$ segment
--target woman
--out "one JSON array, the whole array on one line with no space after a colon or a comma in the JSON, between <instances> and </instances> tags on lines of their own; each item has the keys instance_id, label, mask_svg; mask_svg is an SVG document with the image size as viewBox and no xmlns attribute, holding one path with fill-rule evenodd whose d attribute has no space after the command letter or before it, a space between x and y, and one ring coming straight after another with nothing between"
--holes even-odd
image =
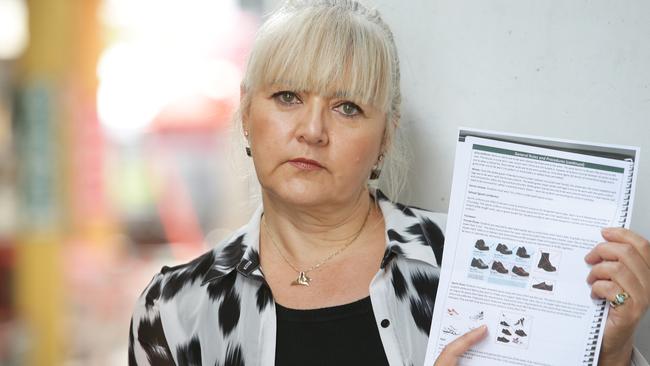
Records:
<instances>
[{"instance_id":1,"label":"woman","mask_svg":"<svg viewBox=\"0 0 650 366\"><path fill-rule=\"evenodd\" d=\"M390 202L380 191L368 187L369 180L375 180L395 148L395 132L399 124L400 91L398 59L391 32L378 14L350 0L324 0L316 1L290 1L260 28L242 85L240 113L241 128L262 189L262 205L247 224L208 253L187 264L172 268L164 267L144 291L136 307L131 324L129 359L130 365L315 365L421 365L424 359L442 252L443 236L431 212ZM612 310L603 342L602 365L631 364L633 331L648 307L650 271L650 250L644 240L628 230L617 230L605 238L613 242L595 248L588 260L595 266L590 278L595 296L611 298L623 287L631 296L625 305ZM481 327L450 344L435 364L450 365L488 332ZM628 261L622 254L630 252L645 260Z\"/></svg>"}]
</instances>

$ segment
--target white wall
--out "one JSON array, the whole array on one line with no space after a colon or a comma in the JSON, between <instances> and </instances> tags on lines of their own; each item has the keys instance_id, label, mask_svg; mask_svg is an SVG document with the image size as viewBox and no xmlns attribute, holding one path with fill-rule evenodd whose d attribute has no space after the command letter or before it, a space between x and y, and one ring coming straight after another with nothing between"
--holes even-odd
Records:
<instances>
[{"instance_id":1,"label":"white wall","mask_svg":"<svg viewBox=\"0 0 650 366\"><path fill-rule=\"evenodd\" d=\"M408 193L404 198L411 203L439 211L447 211L457 127L463 126L574 139L640 146L642 150L632 224L632 228L650 238L650 1L592 1L454 0L442 1L420 0L375 0L376 4L394 31L402 62L404 120L415 155ZM646 315L637 334L637 345L650 360L650 315Z\"/></svg>"},{"instance_id":2,"label":"white wall","mask_svg":"<svg viewBox=\"0 0 650 366\"><path fill-rule=\"evenodd\" d=\"M403 200L438 211L447 212L457 128L463 126L572 139L638 146L642 148L632 228L650 238L650 2L643 0L558 0L554 1L514 0L367 0L377 6L394 31L401 58L403 85L403 120L414 154L410 187ZM650 314L647 314L637 333L637 345L650 360ZM265 0L268 9L276 6L279 0Z\"/></svg>"}]
</instances>

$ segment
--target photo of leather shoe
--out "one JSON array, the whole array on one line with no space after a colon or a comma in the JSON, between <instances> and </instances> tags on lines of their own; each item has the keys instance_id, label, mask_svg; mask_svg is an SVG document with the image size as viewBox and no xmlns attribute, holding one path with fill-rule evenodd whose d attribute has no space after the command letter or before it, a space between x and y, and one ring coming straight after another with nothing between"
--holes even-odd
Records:
<instances>
[{"instance_id":1,"label":"photo of leather shoe","mask_svg":"<svg viewBox=\"0 0 650 366\"><path fill-rule=\"evenodd\" d=\"M521 258L526 258L524 259L530 258L530 254L528 254L526 248L522 246L520 248L519 246L515 254Z\"/></svg>"},{"instance_id":2,"label":"photo of leather shoe","mask_svg":"<svg viewBox=\"0 0 650 366\"><path fill-rule=\"evenodd\" d=\"M542 251L540 259L537 266L547 272L554 272L556 271L556 267L551 264L549 257L549 253L543 252Z\"/></svg>"},{"instance_id":3,"label":"photo of leather shoe","mask_svg":"<svg viewBox=\"0 0 650 366\"><path fill-rule=\"evenodd\" d=\"M494 261L492 264L492 265L491 269L494 270L499 273L504 274L508 273L509 271L504 267L502 263L498 261Z\"/></svg>"},{"instance_id":4,"label":"photo of leather shoe","mask_svg":"<svg viewBox=\"0 0 650 366\"><path fill-rule=\"evenodd\" d=\"M490 250L489 249L489 248L485 243L483 239L478 239L480 240L477 240L474 247L479 250L484 251Z\"/></svg>"},{"instance_id":5,"label":"photo of leather shoe","mask_svg":"<svg viewBox=\"0 0 650 366\"><path fill-rule=\"evenodd\" d=\"M510 342L507 338L503 337L499 337L498 336L497 341L505 343L509 343Z\"/></svg>"},{"instance_id":6,"label":"photo of leather shoe","mask_svg":"<svg viewBox=\"0 0 650 366\"><path fill-rule=\"evenodd\" d=\"M553 287L552 283L551 285L546 284L546 282L542 282L535 284L533 284L532 287L536 289L548 291L553 291Z\"/></svg>"},{"instance_id":7,"label":"photo of leather shoe","mask_svg":"<svg viewBox=\"0 0 650 366\"><path fill-rule=\"evenodd\" d=\"M471 262L471 267L474 267L480 269L486 269L489 267L479 258L473 258Z\"/></svg>"},{"instance_id":8,"label":"photo of leather shoe","mask_svg":"<svg viewBox=\"0 0 650 366\"><path fill-rule=\"evenodd\" d=\"M503 244L499 243L496 248L496 251L502 253L500 254L508 255L512 254L512 250L509 250L507 246Z\"/></svg>"},{"instance_id":9,"label":"photo of leather shoe","mask_svg":"<svg viewBox=\"0 0 650 366\"><path fill-rule=\"evenodd\" d=\"M500 324L501 325L507 327L511 326L506 322L505 321L501 321Z\"/></svg>"},{"instance_id":10,"label":"photo of leather shoe","mask_svg":"<svg viewBox=\"0 0 650 366\"><path fill-rule=\"evenodd\" d=\"M521 329L519 329L515 331L515 334L520 336L521 337L525 337L528 335Z\"/></svg>"},{"instance_id":11,"label":"photo of leather shoe","mask_svg":"<svg viewBox=\"0 0 650 366\"><path fill-rule=\"evenodd\" d=\"M502 333L508 335L508 336L512 335L512 333L506 329L502 329Z\"/></svg>"},{"instance_id":12,"label":"photo of leather shoe","mask_svg":"<svg viewBox=\"0 0 650 366\"><path fill-rule=\"evenodd\" d=\"M513 273L521 277L528 277L529 275L529 273L525 271L522 267L514 266L513 265L512 272Z\"/></svg>"}]
</instances>

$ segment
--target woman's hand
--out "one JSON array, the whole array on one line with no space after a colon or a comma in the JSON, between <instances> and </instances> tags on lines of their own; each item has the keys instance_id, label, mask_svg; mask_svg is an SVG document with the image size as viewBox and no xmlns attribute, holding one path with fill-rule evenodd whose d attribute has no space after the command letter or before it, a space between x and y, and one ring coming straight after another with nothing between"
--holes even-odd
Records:
<instances>
[{"instance_id":1,"label":"woman's hand","mask_svg":"<svg viewBox=\"0 0 650 366\"><path fill-rule=\"evenodd\" d=\"M604 298L610 301L615 300L617 294L625 293L630 296L623 303L610 310L606 323L599 364L604 365L629 365L633 346L634 331L648 309L650 302L650 244L647 239L629 230L622 228L606 228L601 232L606 242L598 244L585 258L586 262L593 266L587 280L592 287L592 296L598 298Z\"/></svg>"},{"instance_id":2,"label":"woman's hand","mask_svg":"<svg viewBox=\"0 0 650 366\"><path fill-rule=\"evenodd\" d=\"M467 350L487 336L487 326L483 325L459 337L445 347L433 366L457 366L458 358L464 354Z\"/></svg>"}]
</instances>

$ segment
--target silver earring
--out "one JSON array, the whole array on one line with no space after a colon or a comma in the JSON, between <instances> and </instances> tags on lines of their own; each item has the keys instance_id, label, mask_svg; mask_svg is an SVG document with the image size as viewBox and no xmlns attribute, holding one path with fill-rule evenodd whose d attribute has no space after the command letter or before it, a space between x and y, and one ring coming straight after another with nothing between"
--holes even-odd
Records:
<instances>
[{"instance_id":1,"label":"silver earring","mask_svg":"<svg viewBox=\"0 0 650 366\"><path fill-rule=\"evenodd\" d=\"M250 146L246 146L245 149L246 155L250 157L252 156L252 154ZM244 131L244 135L247 139L249 135L249 132L246 130Z\"/></svg>"}]
</instances>

